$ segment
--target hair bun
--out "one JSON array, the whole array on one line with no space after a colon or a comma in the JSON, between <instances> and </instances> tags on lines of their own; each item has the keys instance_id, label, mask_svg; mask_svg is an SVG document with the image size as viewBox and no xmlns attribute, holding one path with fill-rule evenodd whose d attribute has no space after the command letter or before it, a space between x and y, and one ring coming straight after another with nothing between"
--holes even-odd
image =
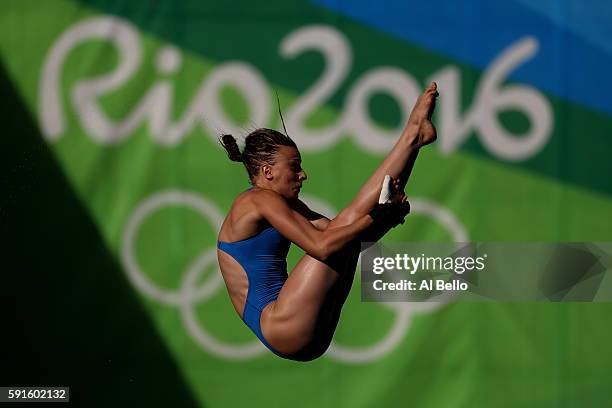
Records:
<instances>
[{"instance_id":1,"label":"hair bun","mask_svg":"<svg viewBox=\"0 0 612 408\"><path fill-rule=\"evenodd\" d=\"M240 151L236 140L233 136L229 134L221 135L220 142L227 152L229 159L233 161L239 162L243 161L241 152Z\"/></svg>"}]
</instances>

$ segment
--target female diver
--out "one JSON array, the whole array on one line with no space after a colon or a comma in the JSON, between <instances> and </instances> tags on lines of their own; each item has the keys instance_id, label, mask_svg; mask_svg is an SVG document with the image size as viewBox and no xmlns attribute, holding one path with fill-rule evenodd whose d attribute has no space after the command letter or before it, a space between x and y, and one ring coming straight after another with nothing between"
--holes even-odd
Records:
<instances>
[{"instance_id":1,"label":"female diver","mask_svg":"<svg viewBox=\"0 0 612 408\"><path fill-rule=\"evenodd\" d=\"M417 100L401 135L391 151L350 204L331 220L310 210L298 197L302 183L308 178L301 166L301 157L296 145L288 136L270 129L258 129L247 135L242 153L232 135L223 135L221 141L230 159L244 164L253 187L236 197L218 235L218 261L232 303L236 311L267 348L280 357L300 361L309 361L321 356L329 346L343 306L351 287L362 242L375 242L392 227L401 222L410 209L403 192L420 148L436 140L436 131L430 120L438 94L436 84L432 83ZM286 258L291 241L306 252L288 276ZM378 200L385 175L391 175L393 192L390 203L380 205Z\"/></svg>"}]
</instances>

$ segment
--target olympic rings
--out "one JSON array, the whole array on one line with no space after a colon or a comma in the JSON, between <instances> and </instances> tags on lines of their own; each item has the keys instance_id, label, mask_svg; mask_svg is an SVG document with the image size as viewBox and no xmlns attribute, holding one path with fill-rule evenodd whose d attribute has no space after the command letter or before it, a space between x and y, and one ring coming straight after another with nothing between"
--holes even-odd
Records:
<instances>
[{"instance_id":1,"label":"olympic rings","mask_svg":"<svg viewBox=\"0 0 612 408\"><path fill-rule=\"evenodd\" d=\"M197 212L212 225L215 230L219 230L223 220L223 214L212 201L198 193L179 190L167 190L156 193L142 201L136 208L128 220L124 231L121 248L121 260L130 281L138 292L157 302L179 309L181 319L188 333L203 349L220 358L230 360L252 359L265 352L265 347L257 340L238 345L227 344L215 338L203 328L196 315L194 305L206 300L223 287L222 278L217 264L215 248L204 249L185 270L178 290L174 291L161 287L150 280L140 266L134 252L139 230L143 222L154 213L164 208L174 206L184 207ZM352 347L342 346L333 341L325 356L337 361L348 364L365 363L379 359L391 353L401 342L408 331L412 316L418 313L432 312L443 304L439 302L425 302L421 303L381 303L396 313L393 325L387 334L375 344L365 347ZM412 197L411 202L412 213L429 215L451 232L452 238L457 242L467 242L468 238L464 228L450 211L431 201ZM304 195L303 199L313 210L330 215L335 213L334 207L316 197ZM211 274L197 289L195 286L201 273L211 268L214 264L217 273Z\"/></svg>"}]
</instances>

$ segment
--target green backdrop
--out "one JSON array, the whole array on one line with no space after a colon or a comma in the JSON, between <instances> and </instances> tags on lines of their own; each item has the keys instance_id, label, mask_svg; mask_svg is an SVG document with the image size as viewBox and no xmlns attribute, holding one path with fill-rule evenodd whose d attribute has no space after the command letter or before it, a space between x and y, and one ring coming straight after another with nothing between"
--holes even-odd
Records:
<instances>
[{"instance_id":1,"label":"green backdrop","mask_svg":"<svg viewBox=\"0 0 612 408\"><path fill-rule=\"evenodd\" d=\"M610 110L581 102L581 93L547 86L546 76L556 77L558 86L573 83L570 61L542 60L549 46L570 47L571 41L552 43L546 38L564 38L562 31L536 35L527 26L513 29L501 47L475 27L467 48L442 19L432 22L441 38L460 49L485 48L493 55L484 65L377 25L362 16L342 12L340 3L272 0L268 2L148 1L5 0L0 3L0 42L2 105L2 194L1 198L3 354L0 385L68 385L73 404L104 407L114 403L161 406L259 406L566 407L605 406L612 396L611 305L579 303L362 304L356 281L329 352L319 360L305 364L281 360L265 350L234 313L215 263L216 232L234 197L248 186L244 169L228 160L215 139L223 130L244 136L256 126L280 128L274 91L278 92L289 133L300 146L308 178L302 193L309 204L330 216L347 203L393 144L418 92L432 79L439 83L441 96L434 119L439 129L439 142L421 153L407 191L414 209L407 223L385 236L385 242L504 241L512 242L611 241L612 233ZM488 8L475 0L458 19L487 18ZM375 10L393 28L391 11ZM289 264L296 262L302 251L292 248ZM542 64L542 71L527 71L530 64ZM506 25L517 24L509 9Z\"/></svg>"}]
</instances>

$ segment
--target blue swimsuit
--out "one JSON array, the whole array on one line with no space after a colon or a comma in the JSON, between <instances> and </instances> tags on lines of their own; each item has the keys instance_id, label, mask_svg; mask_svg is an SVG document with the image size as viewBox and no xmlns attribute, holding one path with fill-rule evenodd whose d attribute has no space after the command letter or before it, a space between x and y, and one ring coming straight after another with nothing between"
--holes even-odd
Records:
<instances>
[{"instance_id":1,"label":"blue swimsuit","mask_svg":"<svg viewBox=\"0 0 612 408\"><path fill-rule=\"evenodd\" d=\"M261 331L260 320L261 314L265 306L277 299L281 289L288 277L287 270L286 257L291 243L274 228L270 226L254 236L240 241L230 243L218 241L216 247L231 256L240 264L247 274L249 285L242 319L268 349L280 356L285 356L274 350L266 341Z\"/></svg>"}]
</instances>

